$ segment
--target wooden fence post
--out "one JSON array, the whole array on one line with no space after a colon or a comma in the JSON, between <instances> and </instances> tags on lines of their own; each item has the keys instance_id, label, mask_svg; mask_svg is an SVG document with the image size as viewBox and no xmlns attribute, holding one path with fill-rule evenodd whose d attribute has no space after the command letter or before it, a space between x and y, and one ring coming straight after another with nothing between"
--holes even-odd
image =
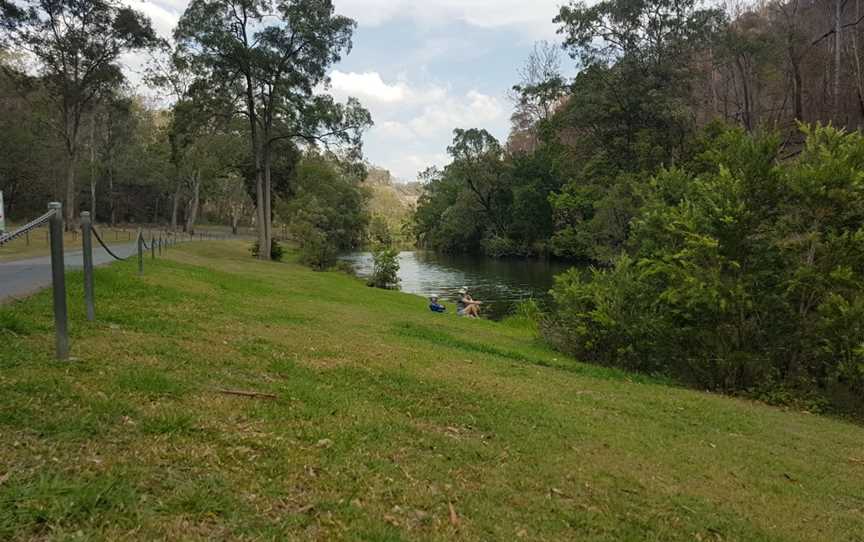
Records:
<instances>
[{"instance_id":1,"label":"wooden fence post","mask_svg":"<svg viewBox=\"0 0 864 542\"><path fill-rule=\"evenodd\" d=\"M92 225L90 213L85 211L81 213L82 241L84 272L84 289L87 318L90 322L95 320L94 285L93 268L92 235Z\"/></svg>"},{"instance_id":2,"label":"wooden fence post","mask_svg":"<svg viewBox=\"0 0 864 542\"><path fill-rule=\"evenodd\" d=\"M62 204L58 202L50 202L47 207L55 211L49 220L50 251L51 255L53 304L55 321L56 354L57 360L67 360L69 356L68 315L65 280L65 267L63 245L63 229Z\"/></svg>"}]
</instances>

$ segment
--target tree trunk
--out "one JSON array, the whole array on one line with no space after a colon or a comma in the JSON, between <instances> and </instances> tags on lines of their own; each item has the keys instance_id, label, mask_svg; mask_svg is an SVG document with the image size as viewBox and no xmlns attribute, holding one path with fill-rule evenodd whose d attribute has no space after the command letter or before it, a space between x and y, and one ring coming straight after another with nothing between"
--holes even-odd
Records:
<instances>
[{"instance_id":1,"label":"tree trunk","mask_svg":"<svg viewBox=\"0 0 864 542\"><path fill-rule=\"evenodd\" d=\"M852 51L855 62L855 74L857 94L858 98L860 111L859 112L862 117L862 121L859 121L858 127L861 129L864 118L864 74L862 74L862 66L859 49L857 30L853 28L851 32L852 44ZM857 21L861 17L860 4L860 0L856 0L856 12L855 17Z\"/></svg>"},{"instance_id":2,"label":"tree trunk","mask_svg":"<svg viewBox=\"0 0 864 542\"><path fill-rule=\"evenodd\" d=\"M803 109L803 83L800 68L800 61L796 56L793 50L790 47L789 54L789 60L792 73L793 91L793 107L795 120L803 122L804 120Z\"/></svg>"},{"instance_id":3,"label":"tree trunk","mask_svg":"<svg viewBox=\"0 0 864 542\"><path fill-rule=\"evenodd\" d=\"M833 101L834 117L836 122L840 124L841 120L840 81L842 34L841 15L842 13L841 0L835 0L834 27L835 32L834 61L834 71L833 88L834 92Z\"/></svg>"},{"instance_id":4,"label":"tree trunk","mask_svg":"<svg viewBox=\"0 0 864 542\"><path fill-rule=\"evenodd\" d=\"M256 211L257 223L258 243L259 249L258 258L262 260L270 260L270 252L264 248L269 246L267 235L265 204L263 175L260 169L260 154L256 154Z\"/></svg>"},{"instance_id":5,"label":"tree trunk","mask_svg":"<svg viewBox=\"0 0 864 542\"><path fill-rule=\"evenodd\" d=\"M247 113L250 121L251 141L255 170L256 194L256 209L258 237L258 259L268 261L270 260L270 250L263 247L269 247L267 235L267 223L265 211L264 183L262 167L262 147L259 133L258 118L255 108L253 82L251 76L246 74L246 99Z\"/></svg>"},{"instance_id":6,"label":"tree trunk","mask_svg":"<svg viewBox=\"0 0 864 542\"><path fill-rule=\"evenodd\" d=\"M181 196L182 182L178 180L175 192L173 196L172 206L171 223L171 230L176 232L177 228L179 207Z\"/></svg>"},{"instance_id":7,"label":"tree trunk","mask_svg":"<svg viewBox=\"0 0 864 542\"><path fill-rule=\"evenodd\" d=\"M742 118L745 128L750 133L753 129L753 124L751 103L750 88L748 81L748 75L740 56L736 56L736 62L741 78L743 97L743 103L744 109Z\"/></svg>"},{"instance_id":8,"label":"tree trunk","mask_svg":"<svg viewBox=\"0 0 864 542\"><path fill-rule=\"evenodd\" d=\"M266 225L265 223L266 239L266 244L268 255L272 247L273 238L272 231L272 170L271 165L272 158L269 143L265 149L264 162L264 187L265 209Z\"/></svg>"},{"instance_id":9,"label":"tree trunk","mask_svg":"<svg viewBox=\"0 0 864 542\"><path fill-rule=\"evenodd\" d=\"M96 128L96 116L95 111L91 118L90 149L90 209L92 220L96 221L97 217L96 212L97 203L96 205L96 146L95 138Z\"/></svg>"},{"instance_id":10,"label":"tree trunk","mask_svg":"<svg viewBox=\"0 0 864 542\"><path fill-rule=\"evenodd\" d=\"M68 161L66 175L66 195L65 199L66 219L66 230L70 232L76 222L76 179L77 157L78 149L74 144L68 148Z\"/></svg>"},{"instance_id":11,"label":"tree trunk","mask_svg":"<svg viewBox=\"0 0 864 542\"><path fill-rule=\"evenodd\" d=\"M192 195L189 207L189 211L186 224L186 229L189 233L194 235L195 231L195 227L200 201L200 172L196 171L193 176L192 183Z\"/></svg>"},{"instance_id":12,"label":"tree trunk","mask_svg":"<svg viewBox=\"0 0 864 542\"><path fill-rule=\"evenodd\" d=\"M115 199L116 197L114 189L114 151L113 144L110 144L108 150L108 154L107 173L109 185L110 222L112 227L116 224L116 203Z\"/></svg>"}]
</instances>

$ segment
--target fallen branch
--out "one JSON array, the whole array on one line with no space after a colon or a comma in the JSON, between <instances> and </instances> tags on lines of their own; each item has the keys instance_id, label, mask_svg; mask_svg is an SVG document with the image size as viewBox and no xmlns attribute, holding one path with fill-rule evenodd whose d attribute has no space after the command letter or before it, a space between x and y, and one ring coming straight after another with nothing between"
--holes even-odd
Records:
<instances>
[{"instance_id":1,"label":"fallen branch","mask_svg":"<svg viewBox=\"0 0 864 542\"><path fill-rule=\"evenodd\" d=\"M260 392L239 390L225 389L216 389L215 392L223 394L240 396L256 398L277 399L277 396L273 394Z\"/></svg>"}]
</instances>

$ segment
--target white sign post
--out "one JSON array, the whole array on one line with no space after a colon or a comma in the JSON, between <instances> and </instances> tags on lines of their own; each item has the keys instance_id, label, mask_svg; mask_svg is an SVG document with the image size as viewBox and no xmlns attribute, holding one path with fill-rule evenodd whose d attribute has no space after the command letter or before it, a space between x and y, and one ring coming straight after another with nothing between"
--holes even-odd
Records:
<instances>
[{"instance_id":1,"label":"white sign post","mask_svg":"<svg viewBox=\"0 0 864 542\"><path fill-rule=\"evenodd\" d=\"M3 193L4 192L0 191L0 234L6 231L5 224L4 204L3 199Z\"/></svg>"}]
</instances>

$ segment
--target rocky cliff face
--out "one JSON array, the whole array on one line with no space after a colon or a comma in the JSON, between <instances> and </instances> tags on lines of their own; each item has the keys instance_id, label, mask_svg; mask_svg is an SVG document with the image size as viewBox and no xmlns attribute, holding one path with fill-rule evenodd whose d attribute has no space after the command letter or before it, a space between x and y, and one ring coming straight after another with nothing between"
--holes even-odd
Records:
<instances>
[{"instance_id":1,"label":"rocky cliff face","mask_svg":"<svg viewBox=\"0 0 864 542\"><path fill-rule=\"evenodd\" d=\"M371 213L399 219L409 214L416 205L422 191L422 185L418 182L405 183L394 180L390 171L370 165L365 183L370 190L372 195L369 205Z\"/></svg>"}]
</instances>

